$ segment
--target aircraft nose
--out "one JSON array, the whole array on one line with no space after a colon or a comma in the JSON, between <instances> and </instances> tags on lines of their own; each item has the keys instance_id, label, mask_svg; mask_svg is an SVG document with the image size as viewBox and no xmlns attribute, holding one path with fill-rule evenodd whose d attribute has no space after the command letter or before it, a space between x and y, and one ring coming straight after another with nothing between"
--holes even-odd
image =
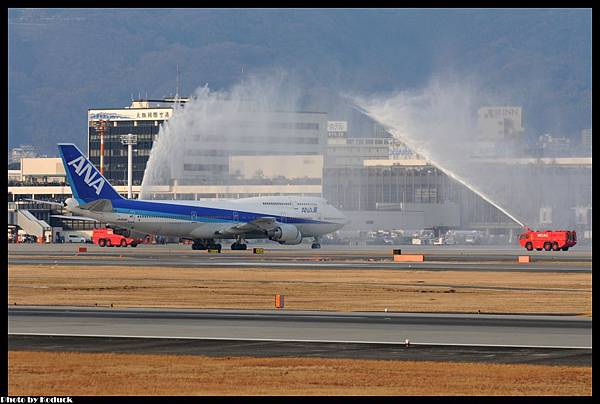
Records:
<instances>
[{"instance_id":1,"label":"aircraft nose","mask_svg":"<svg viewBox=\"0 0 600 404\"><path fill-rule=\"evenodd\" d=\"M342 219L339 224L346 225L350 223L350 219L347 216L337 209L335 210L338 212L336 212Z\"/></svg>"}]
</instances>

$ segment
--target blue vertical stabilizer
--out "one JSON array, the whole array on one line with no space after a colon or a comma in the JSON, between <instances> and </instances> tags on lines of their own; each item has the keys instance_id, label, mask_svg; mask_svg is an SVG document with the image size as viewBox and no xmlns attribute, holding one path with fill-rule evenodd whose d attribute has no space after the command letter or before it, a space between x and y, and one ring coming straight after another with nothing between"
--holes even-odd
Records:
<instances>
[{"instance_id":1,"label":"blue vertical stabilizer","mask_svg":"<svg viewBox=\"0 0 600 404\"><path fill-rule=\"evenodd\" d=\"M74 144L59 143L58 146L63 163L74 198L81 203L87 203L95 200L102 199L114 200L123 199L110 184L100 173L96 168L83 154Z\"/></svg>"}]
</instances>

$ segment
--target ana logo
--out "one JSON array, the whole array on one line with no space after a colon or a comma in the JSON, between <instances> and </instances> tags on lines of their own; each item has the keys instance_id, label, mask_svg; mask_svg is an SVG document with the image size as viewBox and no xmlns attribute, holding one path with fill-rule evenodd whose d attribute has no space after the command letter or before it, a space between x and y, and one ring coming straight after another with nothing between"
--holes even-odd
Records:
<instances>
[{"instance_id":1,"label":"ana logo","mask_svg":"<svg viewBox=\"0 0 600 404\"><path fill-rule=\"evenodd\" d=\"M317 213L317 207L302 207L301 211L303 212L301 213Z\"/></svg>"},{"instance_id":2,"label":"ana logo","mask_svg":"<svg viewBox=\"0 0 600 404\"><path fill-rule=\"evenodd\" d=\"M96 194L99 195L106 181L101 177L90 163L85 160L83 156L80 156L75 159L67 163L70 166L74 166L76 174L81 177L85 173L83 179L86 184L96 190Z\"/></svg>"}]
</instances>

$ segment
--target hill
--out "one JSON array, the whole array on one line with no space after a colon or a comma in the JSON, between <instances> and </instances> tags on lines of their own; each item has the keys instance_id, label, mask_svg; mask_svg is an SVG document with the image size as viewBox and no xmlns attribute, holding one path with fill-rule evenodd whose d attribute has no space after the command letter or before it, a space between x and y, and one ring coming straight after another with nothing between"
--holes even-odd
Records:
<instances>
[{"instance_id":1,"label":"hill","mask_svg":"<svg viewBox=\"0 0 600 404\"><path fill-rule=\"evenodd\" d=\"M45 153L55 154L57 141L71 141L86 147L86 113L88 108L125 106L133 96L160 97L174 93L176 65L182 66L181 94L188 94L207 82L211 89L226 89L248 74L273 67L286 69L314 94L328 96L342 91L368 93L420 87L436 72L449 70L476 77L501 98L524 107L525 126L534 133L547 132L578 136L580 129L591 126L591 10L336 10L314 9L288 10L216 10L211 9L175 10L111 10L11 9L9 13L9 148L28 143L35 144Z\"/></svg>"}]
</instances>

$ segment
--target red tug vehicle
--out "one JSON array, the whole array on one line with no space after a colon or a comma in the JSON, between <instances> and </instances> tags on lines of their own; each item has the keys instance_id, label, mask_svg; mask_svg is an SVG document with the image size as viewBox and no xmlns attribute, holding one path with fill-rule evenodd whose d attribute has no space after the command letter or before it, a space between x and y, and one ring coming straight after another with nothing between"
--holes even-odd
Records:
<instances>
[{"instance_id":1,"label":"red tug vehicle","mask_svg":"<svg viewBox=\"0 0 600 404\"><path fill-rule=\"evenodd\" d=\"M132 247L136 247L140 241L135 238L127 237L123 235L115 233L113 229L109 228L104 228L100 229L93 229L92 242L96 244L101 247L127 247L128 245Z\"/></svg>"},{"instance_id":2,"label":"red tug vehicle","mask_svg":"<svg viewBox=\"0 0 600 404\"><path fill-rule=\"evenodd\" d=\"M526 231L519 235L519 244L530 252L535 248L538 252L543 249L547 251L560 251L558 250L566 251L572 246L576 245L577 240L576 231L562 230L552 231L548 230L540 231L534 231L527 227L526 226Z\"/></svg>"}]
</instances>

